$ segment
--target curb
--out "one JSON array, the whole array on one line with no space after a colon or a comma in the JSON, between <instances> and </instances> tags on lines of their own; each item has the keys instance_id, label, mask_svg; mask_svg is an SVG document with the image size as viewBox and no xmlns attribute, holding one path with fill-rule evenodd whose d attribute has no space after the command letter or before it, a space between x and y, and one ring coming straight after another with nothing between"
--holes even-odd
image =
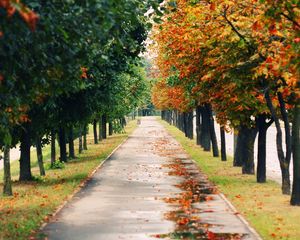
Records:
<instances>
[{"instance_id":1,"label":"curb","mask_svg":"<svg viewBox=\"0 0 300 240\"><path fill-rule=\"evenodd\" d=\"M232 204L225 196L223 193L219 193L218 195L224 200L229 207L235 214L238 218L249 230L251 234L255 237L256 237L257 240L264 240L261 237L254 228L250 226L249 222L240 214Z\"/></svg>"},{"instance_id":2,"label":"curb","mask_svg":"<svg viewBox=\"0 0 300 240\"><path fill-rule=\"evenodd\" d=\"M39 229L36 233L43 231L47 224L49 224L54 217L69 203L78 192L84 188L98 170L102 168L102 167L111 157L129 138L129 136L121 142L103 161L88 175L86 179L83 180L75 189L72 194L67 197L68 199L63 202L51 215L49 219L49 221L43 223Z\"/></svg>"}]
</instances>

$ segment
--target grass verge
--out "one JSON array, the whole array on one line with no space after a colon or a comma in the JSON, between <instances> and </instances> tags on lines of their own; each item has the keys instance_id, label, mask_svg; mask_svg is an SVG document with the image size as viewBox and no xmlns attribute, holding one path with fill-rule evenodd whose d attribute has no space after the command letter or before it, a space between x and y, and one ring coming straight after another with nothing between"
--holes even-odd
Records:
<instances>
[{"instance_id":1,"label":"grass verge","mask_svg":"<svg viewBox=\"0 0 300 240\"><path fill-rule=\"evenodd\" d=\"M232 167L233 163L233 159L229 157L228 161L223 162L218 158L214 158L210 152L205 152L196 144L194 140L190 140L184 136L183 132L163 121L160 121L170 134L178 141L179 141L188 154L196 161L200 168L218 188L232 203L236 208L257 231L261 235L263 239L279 239L300 240L300 225L298 221L300 214L300 207L293 207L289 205L290 197L281 194L280 185L273 181L267 181L267 183L261 184L256 183L255 175L241 175L241 168Z\"/></svg>"},{"instance_id":2,"label":"grass verge","mask_svg":"<svg viewBox=\"0 0 300 240\"><path fill-rule=\"evenodd\" d=\"M13 181L13 187L14 197L0 197L0 239L27 239L39 229L43 222L46 222L59 206L71 196L74 192L87 178L93 171L117 146L125 140L130 133L132 133L136 126L136 121L131 121L126 128L126 134L116 134L101 142L97 145L93 144L93 138L92 134L88 134L88 150L77 156L75 160L69 161L64 169L48 170L45 177L38 177L36 181L30 182L23 182ZM18 161L12 162L12 169L13 179L18 179ZM33 158L32 165L32 171L35 176L39 174L36 162L36 158ZM49 147L44 148L45 159L49 158L50 151ZM0 188L2 191L3 185L1 180Z\"/></svg>"}]
</instances>

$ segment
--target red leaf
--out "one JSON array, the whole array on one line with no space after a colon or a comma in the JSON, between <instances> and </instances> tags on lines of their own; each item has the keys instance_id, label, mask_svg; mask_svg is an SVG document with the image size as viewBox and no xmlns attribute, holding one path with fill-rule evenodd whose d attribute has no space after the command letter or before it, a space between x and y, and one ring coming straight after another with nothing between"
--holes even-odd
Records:
<instances>
[{"instance_id":1,"label":"red leaf","mask_svg":"<svg viewBox=\"0 0 300 240\"><path fill-rule=\"evenodd\" d=\"M212 240L216 239L216 237L214 233L209 231L207 233L207 239Z\"/></svg>"}]
</instances>

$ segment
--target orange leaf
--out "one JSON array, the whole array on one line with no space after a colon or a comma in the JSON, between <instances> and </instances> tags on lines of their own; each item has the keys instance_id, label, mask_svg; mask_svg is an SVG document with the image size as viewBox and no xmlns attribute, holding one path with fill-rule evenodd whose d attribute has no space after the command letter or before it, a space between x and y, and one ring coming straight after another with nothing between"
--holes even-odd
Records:
<instances>
[{"instance_id":1,"label":"orange leaf","mask_svg":"<svg viewBox=\"0 0 300 240\"><path fill-rule=\"evenodd\" d=\"M211 3L210 6L210 10L215 11L216 9L216 4L215 3Z\"/></svg>"}]
</instances>

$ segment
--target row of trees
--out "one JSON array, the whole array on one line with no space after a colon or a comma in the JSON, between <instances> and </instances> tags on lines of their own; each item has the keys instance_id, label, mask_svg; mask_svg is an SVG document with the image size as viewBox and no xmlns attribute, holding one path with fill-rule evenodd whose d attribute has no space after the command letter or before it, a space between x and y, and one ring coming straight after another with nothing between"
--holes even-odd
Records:
<instances>
[{"instance_id":1,"label":"row of trees","mask_svg":"<svg viewBox=\"0 0 300 240\"><path fill-rule=\"evenodd\" d=\"M13 0L0 0L0 146L4 153L4 194L8 195L12 194L10 175L9 149L19 144L21 153L20 162L20 181L27 181L32 180L30 161L30 146L36 146L38 151L41 174L44 174L41 147L50 140L52 144L52 161L55 161L55 139L57 135L60 147L60 161L67 162L67 153L66 144L69 143L69 156L74 158L74 138L84 136L88 123L93 123L95 142L102 138L106 138L106 124L109 123L111 133L113 121L119 126L124 125L124 116L143 103L145 93L149 88L139 55L144 49L143 43L147 35L148 24L146 14L151 6L154 11L158 11L159 1L150 0L141 2L133 0L120 1L116 0L109 1L103 0L71 0L67 1L49 0L25 0L21 2ZM99 122L101 133L97 136L96 127Z\"/></svg>"},{"instance_id":2,"label":"row of trees","mask_svg":"<svg viewBox=\"0 0 300 240\"><path fill-rule=\"evenodd\" d=\"M274 122L277 130L277 151L282 173L282 192L290 195L290 180L289 167L292 154L294 161L294 176L291 205L300 205L300 168L299 117L300 83L299 78L300 70L299 66L300 34L300 6L298 1L288 0L283 1L229 0L179 0L175 2L169 2L167 12L153 32L154 43L151 47L156 54L155 61L157 82L153 89L152 100L158 108L164 110L176 110L172 112L164 112L164 118L175 123L184 121L183 127L190 121L187 113L196 108L197 118L197 142L202 145L205 150L210 150L210 142L212 143L214 156L218 155L212 115L213 111L222 129L220 136L224 136L224 130L234 129L238 131L237 144L234 159L234 166L242 166L243 174L254 174L254 141L258 133L258 153L257 182L266 182L266 135L268 127ZM284 124L286 150L283 149L283 136L280 119ZM223 140L222 156L225 160ZM292 122L293 129L289 128ZM187 136L191 135L186 131Z\"/></svg>"}]
</instances>

